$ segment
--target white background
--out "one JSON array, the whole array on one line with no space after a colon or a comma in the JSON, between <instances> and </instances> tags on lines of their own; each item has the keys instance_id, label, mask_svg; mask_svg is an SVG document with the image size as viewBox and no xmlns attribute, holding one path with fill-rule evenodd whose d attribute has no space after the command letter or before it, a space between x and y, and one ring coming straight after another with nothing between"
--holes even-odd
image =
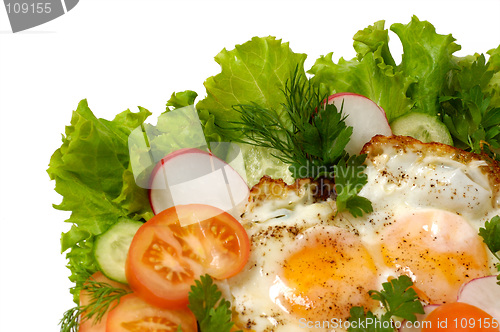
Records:
<instances>
[{"instance_id":1,"label":"white background","mask_svg":"<svg viewBox=\"0 0 500 332\"><path fill-rule=\"evenodd\" d=\"M64 257L60 252L59 235L71 226L63 222L69 213L54 210L51 205L61 200L45 171L51 155L61 144L61 135L79 101L85 97L96 116L110 119L128 107L135 111L138 105L145 107L157 115L164 110L166 102L174 91L196 90L202 98L205 94L203 81L219 72L219 67L212 58L223 48L231 49L255 36L273 35L289 42L293 52L308 53L306 69L310 68L316 58L333 50L335 59L341 56L351 58L355 55L352 45L352 35L378 20L385 19L387 26L396 22L407 24L414 13L421 20L429 20L441 34L452 33L462 48L456 55L483 53L500 44L500 1L323 1L144 1L81 0L75 8L62 17L24 32L12 34L5 9L0 6L0 331L55 331L64 311L73 305L68 289L70 285ZM393 44L393 53L397 53L401 45Z\"/></svg>"}]
</instances>

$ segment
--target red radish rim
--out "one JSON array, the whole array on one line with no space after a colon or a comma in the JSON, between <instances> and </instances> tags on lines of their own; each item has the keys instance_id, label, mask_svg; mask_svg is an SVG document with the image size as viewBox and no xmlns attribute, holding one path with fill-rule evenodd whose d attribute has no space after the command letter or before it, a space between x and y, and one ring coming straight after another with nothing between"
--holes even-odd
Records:
<instances>
[{"instance_id":1,"label":"red radish rim","mask_svg":"<svg viewBox=\"0 0 500 332\"><path fill-rule=\"evenodd\" d=\"M217 159L223 163L231 167L228 163L214 155L212 152L206 151L196 148L182 148L172 152L168 154L159 161L157 163L153 169L149 178L148 187L149 187L148 192L148 197L150 206L152 210L155 215L157 214L153 206L151 197L152 193L152 185L153 179L156 174L161 167L169 160L181 155L188 153L199 153L207 155ZM239 173L233 168L235 172L248 187L247 183Z\"/></svg>"},{"instance_id":2,"label":"red radish rim","mask_svg":"<svg viewBox=\"0 0 500 332\"><path fill-rule=\"evenodd\" d=\"M155 216L157 213L153 207L151 195L152 195L152 188L153 179L156 174L161 167L169 160L178 156L186 153L193 152L205 154L212 155L212 154L206 151L196 148L182 148L171 152L168 154L159 161L156 164L151 173L149 177L148 186L148 198L150 206Z\"/></svg>"},{"instance_id":3,"label":"red radish rim","mask_svg":"<svg viewBox=\"0 0 500 332\"><path fill-rule=\"evenodd\" d=\"M346 96L358 96L366 99L374 103L380 110L383 114L388 124L389 124L389 122L385 110L375 102L369 98L363 95L355 93L349 92L339 92L341 93L336 93L328 97L328 104L332 104L330 103L335 99L339 97ZM391 128L391 132L392 134L392 130Z\"/></svg>"},{"instance_id":4,"label":"red radish rim","mask_svg":"<svg viewBox=\"0 0 500 332\"><path fill-rule=\"evenodd\" d=\"M365 98L371 100L371 99L363 95L357 93L347 92L341 92L333 94L328 97L328 101L330 101L335 98L337 97L346 96L344 95L360 96Z\"/></svg>"},{"instance_id":5,"label":"red radish rim","mask_svg":"<svg viewBox=\"0 0 500 332\"><path fill-rule=\"evenodd\" d=\"M471 283L481 280L486 279L493 279L493 277L496 281L497 277L496 275L490 275L488 276L478 277L470 280L462 284L458 292L457 298L457 302L459 301L465 287Z\"/></svg>"}]
</instances>

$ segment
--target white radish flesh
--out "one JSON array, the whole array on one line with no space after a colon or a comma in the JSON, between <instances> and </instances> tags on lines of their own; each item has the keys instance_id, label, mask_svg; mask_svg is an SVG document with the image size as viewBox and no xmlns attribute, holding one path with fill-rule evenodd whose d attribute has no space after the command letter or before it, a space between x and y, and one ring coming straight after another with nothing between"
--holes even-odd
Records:
<instances>
[{"instance_id":1,"label":"white radish flesh","mask_svg":"<svg viewBox=\"0 0 500 332\"><path fill-rule=\"evenodd\" d=\"M498 281L496 276L486 276L488 277L477 278L465 283L460 289L457 301L473 305L481 309L493 317L496 321L500 322L500 285L497 284Z\"/></svg>"},{"instance_id":2,"label":"white radish flesh","mask_svg":"<svg viewBox=\"0 0 500 332\"><path fill-rule=\"evenodd\" d=\"M166 209L176 205L195 204L211 205L234 215L238 213L239 209L248 199L249 189L242 177L230 166L220 159L205 151L190 148L176 151L168 155L159 162L153 171L150 179L149 192L150 203L154 213L157 214Z\"/></svg>"},{"instance_id":3,"label":"white radish flesh","mask_svg":"<svg viewBox=\"0 0 500 332\"><path fill-rule=\"evenodd\" d=\"M349 154L358 154L366 143L370 141L373 136L378 135L391 136L392 132L386 117L385 111L370 99L358 94L350 93L339 93L330 96L328 99L328 104L334 104L339 112L342 107L342 114L347 117L345 121L346 125L353 127L353 132L350 140L345 149Z\"/></svg>"}]
</instances>

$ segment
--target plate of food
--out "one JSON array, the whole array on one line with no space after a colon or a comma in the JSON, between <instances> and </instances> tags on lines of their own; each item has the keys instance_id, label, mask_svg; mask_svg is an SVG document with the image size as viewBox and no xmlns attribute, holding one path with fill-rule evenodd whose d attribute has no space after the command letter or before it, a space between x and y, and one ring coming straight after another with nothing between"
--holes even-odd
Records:
<instances>
[{"instance_id":1,"label":"plate of food","mask_svg":"<svg viewBox=\"0 0 500 332\"><path fill-rule=\"evenodd\" d=\"M151 121L151 112L141 106L137 112L126 110L108 121L95 116L86 100L80 101L64 134L62 144L53 154L47 171L63 201L54 208L70 212L71 229L62 234L61 242L68 264L75 306L61 315L60 331L396 331L451 331L478 327L486 331L499 331L500 259L500 46L493 44L487 52L456 56L461 43L450 34L439 34L432 23L413 16L410 21L388 25L383 21L369 22L353 34L355 57L334 59L331 53L318 57L310 67L305 64L306 54L293 52L290 43L273 36L255 37L223 50L215 57L221 71L205 80L206 97L192 90L173 92L163 113ZM403 46L401 60L396 61L389 46L389 32L394 33Z\"/></svg>"},{"instance_id":2,"label":"plate of food","mask_svg":"<svg viewBox=\"0 0 500 332\"><path fill-rule=\"evenodd\" d=\"M498 37L498 1L442 1L433 3L406 1L297 1L235 2L215 1L83 1L66 15L23 32L11 33L6 14L0 21L0 96L0 152L0 271L0 331L32 330L55 331L147 331L151 329L181 331L382 331L427 329L496 328L498 288L498 195Z\"/></svg>"}]
</instances>

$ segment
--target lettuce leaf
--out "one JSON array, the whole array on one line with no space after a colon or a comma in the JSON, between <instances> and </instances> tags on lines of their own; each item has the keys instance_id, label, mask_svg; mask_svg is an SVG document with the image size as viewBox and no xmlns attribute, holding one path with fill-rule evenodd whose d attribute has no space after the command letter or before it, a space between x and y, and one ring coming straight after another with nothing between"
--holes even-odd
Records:
<instances>
[{"instance_id":1,"label":"lettuce leaf","mask_svg":"<svg viewBox=\"0 0 500 332\"><path fill-rule=\"evenodd\" d=\"M96 271L92 251L94 238L105 231L122 217L138 220L148 220L152 215L146 190L138 187L135 182L130 165L127 143L130 132L142 124L151 113L142 107L138 113L133 113L128 110L119 114L111 121L96 118L90 109L86 100L82 100L72 115L71 124L66 128L61 147L55 151L51 158L47 172L52 180L56 182L55 189L63 198L60 204L53 206L57 209L72 212L70 218L65 221L73 224L70 230L61 236L62 253L67 251L68 267L72 272L70 279L77 284L71 291L77 303L79 290L87 275Z\"/></svg>"},{"instance_id":2,"label":"lettuce leaf","mask_svg":"<svg viewBox=\"0 0 500 332\"><path fill-rule=\"evenodd\" d=\"M173 93L167 103L166 111L159 116L156 124L145 123L133 130L129 139L129 147L131 164L134 172L136 183L141 187L148 188L151 171L160 160L170 153L183 148L197 148L206 150L208 147L207 141L203 129L204 125L194 107L194 103L197 96L196 92L189 90ZM206 130L207 134L210 130Z\"/></svg>"},{"instance_id":3,"label":"lettuce leaf","mask_svg":"<svg viewBox=\"0 0 500 332\"><path fill-rule=\"evenodd\" d=\"M211 142L221 142L222 138L215 124L215 116L207 110L199 110L198 114L205 137L205 139L209 146ZM194 103L198 95L196 92L189 90L176 93L174 92L171 97L167 103L167 112L172 110L196 104Z\"/></svg>"},{"instance_id":4,"label":"lettuce leaf","mask_svg":"<svg viewBox=\"0 0 500 332\"><path fill-rule=\"evenodd\" d=\"M340 59L337 64L332 61L332 52L317 59L309 73L314 75L313 80L314 84L323 84L331 94L338 92L349 92L361 94L371 99L385 110L389 122L410 111L415 103L407 97L408 88L416 81L412 78L405 76L396 68L394 60L388 48L388 30L384 29L384 21L378 21L372 26L358 32L354 37L354 47L357 52L357 57L351 60Z\"/></svg>"},{"instance_id":5,"label":"lettuce leaf","mask_svg":"<svg viewBox=\"0 0 500 332\"><path fill-rule=\"evenodd\" d=\"M389 40L388 30L384 28L385 24L384 19L376 22L371 26L357 32L353 38L354 41L353 46L357 53L358 60L362 60L368 53L377 51L380 47L380 55L384 63L389 66L396 67L396 63L391 54L388 46Z\"/></svg>"},{"instance_id":6,"label":"lettuce leaf","mask_svg":"<svg viewBox=\"0 0 500 332\"><path fill-rule=\"evenodd\" d=\"M181 92L173 93L172 94L170 98L167 102L167 112L172 110L175 109L185 107L190 105L194 105L196 99L198 95L195 91L190 90L186 90ZM171 108L169 107L173 107L173 109Z\"/></svg>"},{"instance_id":7,"label":"lettuce leaf","mask_svg":"<svg viewBox=\"0 0 500 332\"><path fill-rule=\"evenodd\" d=\"M209 124L213 121L214 127L218 134L226 139L241 137L241 132L229 128L235 128L234 122L239 120L239 113L233 110L233 106L239 104L248 104L255 103L269 108L280 109L282 104L285 100L281 92L287 79L296 68L303 72L303 64L307 55L292 52L287 43L283 43L274 37L254 38L241 45L237 45L234 50L229 51L224 49L214 58L221 67L221 73L207 79L204 84L207 91L207 97L197 103L196 108L202 114L201 118Z\"/></svg>"},{"instance_id":8,"label":"lettuce leaf","mask_svg":"<svg viewBox=\"0 0 500 332\"><path fill-rule=\"evenodd\" d=\"M415 107L414 111L435 115L439 114L439 95L442 88L446 81L447 73L454 68L456 68L452 54L462 48L453 42L456 40L450 35L443 35L437 34L433 25L426 21L421 21L415 16L413 16L411 22L406 25L398 23L392 25L391 30L397 34L401 41L403 46L403 50L402 61L399 67L405 77L409 77L415 80L415 83L411 85L408 95L415 103Z\"/></svg>"},{"instance_id":9,"label":"lettuce leaf","mask_svg":"<svg viewBox=\"0 0 500 332\"><path fill-rule=\"evenodd\" d=\"M363 95L373 100L385 110L389 122L411 111L426 113L436 116L439 112L439 94L446 81L447 73L456 67L452 54L461 48L454 41L452 35L440 35L435 32L435 28L428 22L419 20L414 16L408 25L398 24L392 24L391 29L398 36L402 43L404 52L401 63L397 66L390 52L388 30L384 28L384 21L379 21L363 30L358 31L354 37L354 47L357 53L357 57L351 60L340 59L336 65L332 60L332 53L319 58L309 72L314 75L315 84L325 84L331 93L338 92L351 92Z\"/></svg>"}]
</instances>

